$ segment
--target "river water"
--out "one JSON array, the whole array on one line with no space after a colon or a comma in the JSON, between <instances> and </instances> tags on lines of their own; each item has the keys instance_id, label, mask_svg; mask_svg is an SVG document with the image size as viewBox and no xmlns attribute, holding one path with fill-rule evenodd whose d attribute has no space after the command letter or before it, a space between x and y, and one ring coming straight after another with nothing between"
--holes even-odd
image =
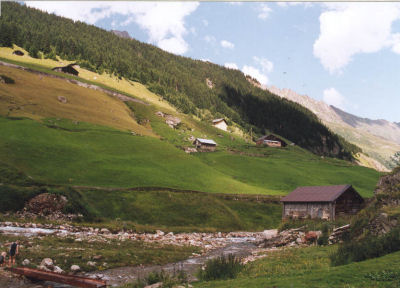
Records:
<instances>
[{"instance_id":1,"label":"river water","mask_svg":"<svg viewBox=\"0 0 400 288\"><path fill-rule=\"evenodd\" d=\"M87 273L86 276L95 278L98 277L108 281L106 282L113 287L127 283L134 282L138 279L144 279L150 272L159 272L163 271L172 275L182 270L187 274L190 281L196 280L196 275L199 269L209 260L223 255L226 256L230 254L242 258L252 255L252 252L258 248L255 243L257 239L254 237L242 236L244 237L231 237L221 238L215 237L214 240L219 241L224 240L227 244L223 247L212 250L201 256L192 257L188 259L179 262L162 265L156 265L129 267L122 267L105 270L98 272ZM37 235L68 234L77 234L66 230L56 229L30 228L15 227L0 227L0 233L12 235L19 235L29 237ZM66 288L72 287L71 286L54 283L45 282L43 287ZM264 235L275 234L276 230L263 231Z\"/></svg>"}]
</instances>

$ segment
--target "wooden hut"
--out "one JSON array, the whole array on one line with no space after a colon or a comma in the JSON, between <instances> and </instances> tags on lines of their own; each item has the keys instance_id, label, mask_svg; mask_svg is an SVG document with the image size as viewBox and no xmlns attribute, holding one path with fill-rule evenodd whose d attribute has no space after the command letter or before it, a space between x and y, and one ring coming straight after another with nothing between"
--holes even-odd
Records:
<instances>
[{"instance_id":1,"label":"wooden hut","mask_svg":"<svg viewBox=\"0 0 400 288\"><path fill-rule=\"evenodd\" d=\"M15 52L14 50L12 54L15 55L19 56L23 56L25 54L23 52L19 50L15 50Z\"/></svg>"},{"instance_id":2,"label":"wooden hut","mask_svg":"<svg viewBox=\"0 0 400 288\"><path fill-rule=\"evenodd\" d=\"M76 76L80 73L73 67L78 65L75 63L65 66L61 67L56 67L52 69L54 71L61 72L69 74L76 75Z\"/></svg>"},{"instance_id":3,"label":"wooden hut","mask_svg":"<svg viewBox=\"0 0 400 288\"><path fill-rule=\"evenodd\" d=\"M227 131L227 129L228 125L225 119L223 118L219 118L221 119L214 119L212 122L213 126L217 128L222 130Z\"/></svg>"},{"instance_id":4,"label":"wooden hut","mask_svg":"<svg viewBox=\"0 0 400 288\"><path fill-rule=\"evenodd\" d=\"M364 202L363 198L359 194L351 185L337 185L333 186L316 186L298 187L288 195L282 198L283 208L282 219L291 218L319 218L328 220L334 220L336 216L349 215L355 214L361 209Z\"/></svg>"},{"instance_id":5,"label":"wooden hut","mask_svg":"<svg viewBox=\"0 0 400 288\"><path fill-rule=\"evenodd\" d=\"M272 147L286 147L287 145L287 143L285 141L278 137L272 134L270 134L259 138L258 140L257 138L256 144L259 146L263 146L261 145Z\"/></svg>"},{"instance_id":6,"label":"wooden hut","mask_svg":"<svg viewBox=\"0 0 400 288\"><path fill-rule=\"evenodd\" d=\"M217 144L213 140L209 139L196 138L194 142L193 143L199 151L215 151Z\"/></svg>"}]
</instances>

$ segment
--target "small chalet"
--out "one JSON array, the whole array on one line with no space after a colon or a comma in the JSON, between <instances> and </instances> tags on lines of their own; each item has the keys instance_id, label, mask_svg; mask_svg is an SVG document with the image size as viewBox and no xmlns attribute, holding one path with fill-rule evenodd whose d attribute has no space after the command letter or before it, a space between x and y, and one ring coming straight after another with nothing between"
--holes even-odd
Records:
<instances>
[{"instance_id":1,"label":"small chalet","mask_svg":"<svg viewBox=\"0 0 400 288\"><path fill-rule=\"evenodd\" d=\"M272 147L286 147L287 145L287 143L280 138L272 134L268 134L270 135L266 135L258 139L257 138L256 144L259 146L263 146L261 145Z\"/></svg>"},{"instance_id":2,"label":"small chalet","mask_svg":"<svg viewBox=\"0 0 400 288\"><path fill-rule=\"evenodd\" d=\"M196 138L193 144L194 144L199 151L215 151L217 144L217 143L210 139L208 139Z\"/></svg>"},{"instance_id":3,"label":"small chalet","mask_svg":"<svg viewBox=\"0 0 400 288\"><path fill-rule=\"evenodd\" d=\"M334 220L336 216L349 215L355 214L362 208L364 201L357 191L350 185L337 185L333 186L315 186L299 187L289 194L281 199L283 206L282 219L291 218L297 219L300 218L317 218L329 220Z\"/></svg>"},{"instance_id":4,"label":"small chalet","mask_svg":"<svg viewBox=\"0 0 400 288\"><path fill-rule=\"evenodd\" d=\"M61 67L56 67L52 69L53 71L66 73L69 74L76 75L76 76L80 73L73 67L78 65L75 63L65 66Z\"/></svg>"},{"instance_id":5,"label":"small chalet","mask_svg":"<svg viewBox=\"0 0 400 288\"><path fill-rule=\"evenodd\" d=\"M222 130L227 131L228 124L227 123L225 119L223 118L219 118L221 119L216 119L212 121L213 126L217 128Z\"/></svg>"},{"instance_id":6,"label":"small chalet","mask_svg":"<svg viewBox=\"0 0 400 288\"><path fill-rule=\"evenodd\" d=\"M23 52L19 50L15 50L15 52L14 50L12 54L15 55L19 56L23 56L25 54Z\"/></svg>"}]
</instances>

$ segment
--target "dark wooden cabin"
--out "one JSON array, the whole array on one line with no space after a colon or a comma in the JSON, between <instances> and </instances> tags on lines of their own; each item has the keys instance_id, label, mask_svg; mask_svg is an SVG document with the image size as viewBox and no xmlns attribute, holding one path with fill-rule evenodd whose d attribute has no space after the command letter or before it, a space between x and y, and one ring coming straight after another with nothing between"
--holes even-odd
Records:
<instances>
[{"instance_id":1,"label":"dark wooden cabin","mask_svg":"<svg viewBox=\"0 0 400 288\"><path fill-rule=\"evenodd\" d=\"M208 139L196 138L194 142L193 143L199 151L215 151L217 144L216 142L210 139Z\"/></svg>"},{"instance_id":2,"label":"dark wooden cabin","mask_svg":"<svg viewBox=\"0 0 400 288\"><path fill-rule=\"evenodd\" d=\"M15 55L19 56L23 56L25 54L23 52L19 50L15 50L15 52L14 50L12 54Z\"/></svg>"},{"instance_id":3,"label":"dark wooden cabin","mask_svg":"<svg viewBox=\"0 0 400 288\"><path fill-rule=\"evenodd\" d=\"M289 194L281 199L283 206L282 219L291 218L297 219L300 218L319 218L329 220L334 220L336 216L349 215L354 215L362 208L364 201L357 191L350 185L337 185L333 186L315 186L299 187Z\"/></svg>"},{"instance_id":4,"label":"dark wooden cabin","mask_svg":"<svg viewBox=\"0 0 400 288\"><path fill-rule=\"evenodd\" d=\"M54 71L61 72L69 74L76 75L76 76L80 73L73 67L77 65L78 64L74 63L66 66L60 67L56 67L52 69Z\"/></svg>"},{"instance_id":5,"label":"dark wooden cabin","mask_svg":"<svg viewBox=\"0 0 400 288\"><path fill-rule=\"evenodd\" d=\"M266 135L258 139L257 138L256 144L259 146L265 145L271 147L286 147L287 145L287 143L285 141L278 137L272 134L268 134L270 135Z\"/></svg>"}]
</instances>

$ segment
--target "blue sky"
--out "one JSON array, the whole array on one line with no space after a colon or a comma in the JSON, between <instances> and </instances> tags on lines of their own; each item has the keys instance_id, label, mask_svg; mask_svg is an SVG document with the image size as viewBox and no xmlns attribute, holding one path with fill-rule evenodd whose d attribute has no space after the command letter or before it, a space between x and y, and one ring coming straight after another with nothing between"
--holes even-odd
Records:
<instances>
[{"instance_id":1,"label":"blue sky","mask_svg":"<svg viewBox=\"0 0 400 288\"><path fill-rule=\"evenodd\" d=\"M233 2L55 2L26 2L27 5L76 20L87 22L108 30L114 29L128 31L133 38L155 45L170 52L192 58L206 60L235 69L238 69L256 78L266 86L272 85L281 88L287 88L333 105L358 116L400 122L400 3L325 3Z\"/></svg>"}]
</instances>

